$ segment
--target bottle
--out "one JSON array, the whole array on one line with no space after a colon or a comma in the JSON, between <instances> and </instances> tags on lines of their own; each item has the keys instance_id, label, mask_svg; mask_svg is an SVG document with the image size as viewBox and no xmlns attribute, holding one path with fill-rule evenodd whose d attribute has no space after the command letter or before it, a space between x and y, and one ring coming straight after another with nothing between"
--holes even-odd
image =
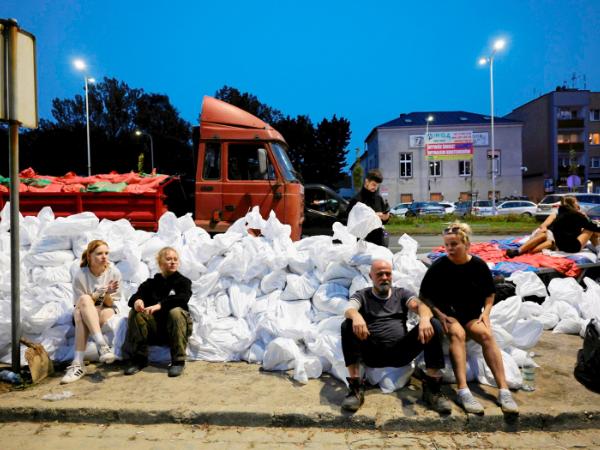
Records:
<instances>
[{"instance_id":1,"label":"bottle","mask_svg":"<svg viewBox=\"0 0 600 450\"><path fill-rule=\"evenodd\" d=\"M3 370L1 371L0 372L0 380L6 382L6 383L17 384L21 384L22 382L20 375L14 372L7 370Z\"/></svg>"},{"instance_id":2,"label":"bottle","mask_svg":"<svg viewBox=\"0 0 600 450\"><path fill-rule=\"evenodd\" d=\"M530 392L535 390L535 366L533 362L528 361L523 364L522 370L523 384L521 389L524 391Z\"/></svg>"}]
</instances>

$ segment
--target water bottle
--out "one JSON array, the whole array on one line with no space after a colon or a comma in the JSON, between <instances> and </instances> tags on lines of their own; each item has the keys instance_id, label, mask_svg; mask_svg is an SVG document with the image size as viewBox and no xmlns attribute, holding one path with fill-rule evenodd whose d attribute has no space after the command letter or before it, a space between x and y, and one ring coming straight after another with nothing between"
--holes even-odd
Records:
<instances>
[{"instance_id":1,"label":"water bottle","mask_svg":"<svg viewBox=\"0 0 600 450\"><path fill-rule=\"evenodd\" d=\"M1 371L0 372L0 380L6 382L6 383L17 384L22 384L22 381L20 375L14 372L7 370L3 370Z\"/></svg>"},{"instance_id":2,"label":"water bottle","mask_svg":"<svg viewBox=\"0 0 600 450\"><path fill-rule=\"evenodd\" d=\"M530 361L526 361L522 368L522 373L523 381L522 390L525 391L530 392L535 390L535 367L534 363Z\"/></svg>"}]
</instances>

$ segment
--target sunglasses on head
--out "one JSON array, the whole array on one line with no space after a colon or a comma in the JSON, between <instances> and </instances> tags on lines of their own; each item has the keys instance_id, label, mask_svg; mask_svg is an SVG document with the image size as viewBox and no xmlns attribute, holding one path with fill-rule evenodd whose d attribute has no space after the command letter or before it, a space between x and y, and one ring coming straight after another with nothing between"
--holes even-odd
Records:
<instances>
[{"instance_id":1,"label":"sunglasses on head","mask_svg":"<svg viewBox=\"0 0 600 450\"><path fill-rule=\"evenodd\" d=\"M443 230L443 234L445 235L450 234L456 234L462 229L458 226L454 226L452 227L448 227Z\"/></svg>"}]
</instances>

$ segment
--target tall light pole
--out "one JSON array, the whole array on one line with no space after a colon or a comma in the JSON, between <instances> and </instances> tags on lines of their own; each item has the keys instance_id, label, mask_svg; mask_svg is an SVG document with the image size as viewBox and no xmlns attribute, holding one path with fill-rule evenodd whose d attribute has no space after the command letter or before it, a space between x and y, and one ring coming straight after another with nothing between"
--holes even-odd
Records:
<instances>
[{"instance_id":1,"label":"tall light pole","mask_svg":"<svg viewBox=\"0 0 600 450\"><path fill-rule=\"evenodd\" d=\"M494 58L497 52L505 47L506 43L504 39L497 39L494 43L492 52L489 57L480 58L479 63L481 65L489 64L490 74L490 105L491 113L490 117L491 131L491 156L492 164L491 162L492 172L492 214L496 215L497 210L496 209L496 162L494 124L494 92L493 69Z\"/></svg>"},{"instance_id":2,"label":"tall light pole","mask_svg":"<svg viewBox=\"0 0 600 450\"><path fill-rule=\"evenodd\" d=\"M89 115L89 104L88 87L88 83L94 83L95 79L88 76L87 73L87 66L85 62L80 59L76 59L73 63L76 69L84 72L85 96L86 120L87 142L87 162L88 176L91 176L91 151L90 138Z\"/></svg>"},{"instance_id":3,"label":"tall light pole","mask_svg":"<svg viewBox=\"0 0 600 450\"><path fill-rule=\"evenodd\" d=\"M424 146L425 152L424 151L426 162L426 169L427 191L427 197L426 201L429 201L430 193L429 167L430 161L427 156L427 145L429 141L429 134L428 136L429 125L434 119L433 115L429 114L425 119L426 123L426 130L424 142Z\"/></svg>"},{"instance_id":4,"label":"tall light pole","mask_svg":"<svg viewBox=\"0 0 600 450\"><path fill-rule=\"evenodd\" d=\"M136 130L135 133L136 136L140 136L144 135L148 137L150 141L151 164L151 168L153 171L154 167L155 169L154 162L153 139L151 135L151 134L141 130Z\"/></svg>"}]
</instances>

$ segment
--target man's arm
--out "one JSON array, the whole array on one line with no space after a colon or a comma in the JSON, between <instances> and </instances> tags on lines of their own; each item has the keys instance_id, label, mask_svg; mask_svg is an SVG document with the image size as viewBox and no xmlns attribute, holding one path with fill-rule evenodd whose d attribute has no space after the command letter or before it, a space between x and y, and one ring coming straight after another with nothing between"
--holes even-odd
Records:
<instances>
[{"instance_id":1,"label":"man's arm","mask_svg":"<svg viewBox=\"0 0 600 450\"><path fill-rule=\"evenodd\" d=\"M355 335L361 340L365 340L370 334L365 320L356 307L354 305L345 311L344 316L352 321L352 328Z\"/></svg>"},{"instance_id":2,"label":"man's arm","mask_svg":"<svg viewBox=\"0 0 600 450\"><path fill-rule=\"evenodd\" d=\"M420 318L419 325L419 341L424 344L428 342L432 338L434 334L434 330L431 324L431 319L433 315L431 308L421 301L416 297L412 297L407 303L408 308L412 311L418 314Z\"/></svg>"}]
</instances>

